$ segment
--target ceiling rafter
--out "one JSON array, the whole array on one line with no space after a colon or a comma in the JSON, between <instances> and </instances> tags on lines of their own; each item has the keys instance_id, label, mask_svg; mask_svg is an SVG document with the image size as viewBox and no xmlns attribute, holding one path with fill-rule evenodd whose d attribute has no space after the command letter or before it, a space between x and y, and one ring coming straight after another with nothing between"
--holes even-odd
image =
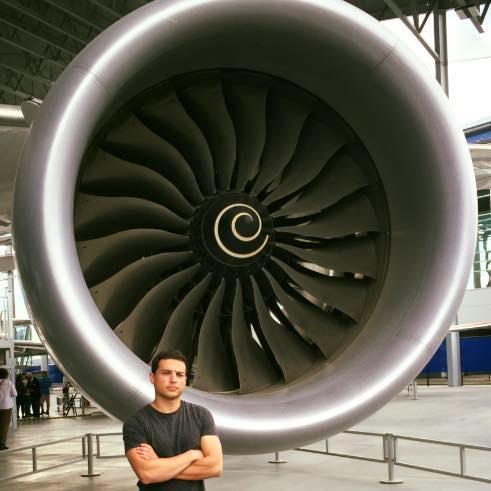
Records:
<instances>
[{"instance_id":1,"label":"ceiling rafter","mask_svg":"<svg viewBox=\"0 0 491 491\"><path fill-rule=\"evenodd\" d=\"M6 70L9 70L19 74L23 76L38 82L44 85L48 88L52 85L53 81L49 79L39 75L33 75L14 67L7 65L3 63L0 63L0 67Z\"/></svg>"},{"instance_id":2,"label":"ceiling rafter","mask_svg":"<svg viewBox=\"0 0 491 491\"><path fill-rule=\"evenodd\" d=\"M40 17L33 12L26 9L20 5L15 3L10 0L0 0L0 3L7 5L13 9L23 13L25 15L30 17L52 29L74 40L80 44L80 48L83 48L87 43L85 40L71 33L67 32L54 24Z\"/></svg>"},{"instance_id":3,"label":"ceiling rafter","mask_svg":"<svg viewBox=\"0 0 491 491\"><path fill-rule=\"evenodd\" d=\"M22 99L28 99L32 96L22 91L17 90L3 84L0 84L0 90L3 91L7 92L18 97Z\"/></svg>"},{"instance_id":4,"label":"ceiling rafter","mask_svg":"<svg viewBox=\"0 0 491 491\"><path fill-rule=\"evenodd\" d=\"M52 0L42 0L47 4L59 10L68 16L84 24L90 28L98 33L102 32L103 28L94 24L94 23L84 18L72 11Z\"/></svg>"},{"instance_id":5,"label":"ceiling rafter","mask_svg":"<svg viewBox=\"0 0 491 491\"><path fill-rule=\"evenodd\" d=\"M110 16L112 16L116 20L120 19L122 16L121 14L108 7L97 0L87 0L91 3L96 6Z\"/></svg>"},{"instance_id":6,"label":"ceiling rafter","mask_svg":"<svg viewBox=\"0 0 491 491\"><path fill-rule=\"evenodd\" d=\"M28 36L39 41L51 46L56 49L61 51L67 54L72 59L76 54L76 53L47 39L24 28L18 25L8 21L4 19L0 19L0 23L3 23L16 30L23 33Z\"/></svg>"},{"instance_id":7,"label":"ceiling rafter","mask_svg":"<svg viewBox=\"0 0 491 491\"><path fill-rule=\"evenodd\" d=\"M61 63L57 61L46 57L42 54L36 52L28 48L8 39L1 37L0 42L2 42L18 49L24 52L26 52L36 57L40 58L43 62L51 64L58 67L62 71L66 65Z\"/></svg>"}]
</instances>

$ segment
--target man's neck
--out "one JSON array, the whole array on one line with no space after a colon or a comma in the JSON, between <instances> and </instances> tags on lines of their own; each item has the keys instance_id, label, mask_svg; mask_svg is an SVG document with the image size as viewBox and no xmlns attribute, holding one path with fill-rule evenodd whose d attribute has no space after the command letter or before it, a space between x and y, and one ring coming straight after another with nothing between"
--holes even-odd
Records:
<instances>
[{"instance_id":1,"label":"man's neck","mask_svg":"<svg viewBox=\"0 0 491 491\"><path fill-rule=\"evenodd\" d=\"M179 408L181 403L180 398L172 399L168 399L157 396L151 403L151 406L158 411L164 413L171 413L177 411Z\"/></svg>"}]
</instances>

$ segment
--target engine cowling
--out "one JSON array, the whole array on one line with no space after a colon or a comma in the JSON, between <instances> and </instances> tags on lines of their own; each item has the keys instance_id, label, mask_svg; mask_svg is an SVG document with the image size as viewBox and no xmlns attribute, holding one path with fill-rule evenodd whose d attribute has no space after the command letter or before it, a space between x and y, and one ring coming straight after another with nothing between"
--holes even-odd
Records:
<instances>
[{"instance_id":1,"label":"engine cowling","mask_svg":"<svg viewBox=\"0 0 491 491\"><path fill-rule=\"evenodd\" d=\"M158 349L178 348L188 355L196 375L184 397L212 409L227 453L259 453L290 448L342 431L381 407L418 373L442 340L461 301L474 249L476 208L473 170L463 136L453 123L443 93L405 49L373 19L345 2L284 0L156 1L113 24L74 59L50 92L32 128L19 166L14 203L14 235L18 266L29 303L42 336L60 366L107 412L123 420L152 398L147 362Z\"/></svg>"}]
</instances>

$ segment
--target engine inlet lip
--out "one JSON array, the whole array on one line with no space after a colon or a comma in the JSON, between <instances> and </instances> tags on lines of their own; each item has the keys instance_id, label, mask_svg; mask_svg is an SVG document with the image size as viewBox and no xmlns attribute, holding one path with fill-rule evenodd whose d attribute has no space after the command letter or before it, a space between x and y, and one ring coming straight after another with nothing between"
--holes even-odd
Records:
<instances>
[{"instance_id":1,"label":"engine inlet lip","mask_svg":"<svg viewBox=\"0 0 491 491\"><path fill-rule=\"evenodd\" d=\"M470 158L463 135L453 125L443 96L409 55L374 20L348 4L313 0L179 1L156 0L107 29L70 64L44 102L25 147L17 176L14 204L14 238L18 266L29 303L42 336L55 360L104 410L123 419L153 398L152 386L147 382L148 367L129 351L109 329L88 292L77 257L73 231L74 192L80 165L99 130L122 104L159 81L192 71L233 66L286 78L327 101L327 89L336 89L336 77L327 77L324 69L330 56L335 64L349 58L354 65L343 65L336 110L356 129L380 166L382 181L387 185L393 235L386 283L366 331L332 364L311 377L275 393L232 397L189 390L185 399L208 406L214 414L227 453L261 453L291 448L343 430L380 408L416 375L440 343L462 298L474 250L476 223L475 187ZM417 184L421 203L410 207L404 199ZM377 125L368 120L382 99ZM400 176L391 173L390 165L398 161ZM272 56L272 50L288 54L288 59ZM198 45L201 56L193 58L190 51ZM374 125L385 137L377 143ZM420 172L426 179L419 181L410 175ZM428 113L439 120L438 126L431 123ZM385 148L386 140L394 141L394 148ZM393 118L395 107L404 119ZM357 32L357 46L352 41L352 32ZM406 139L411 133L418 145ZM225 46L222 36L231 36ZM382 308L392 303L394 311Z\"/></svg>"}]
</instances>

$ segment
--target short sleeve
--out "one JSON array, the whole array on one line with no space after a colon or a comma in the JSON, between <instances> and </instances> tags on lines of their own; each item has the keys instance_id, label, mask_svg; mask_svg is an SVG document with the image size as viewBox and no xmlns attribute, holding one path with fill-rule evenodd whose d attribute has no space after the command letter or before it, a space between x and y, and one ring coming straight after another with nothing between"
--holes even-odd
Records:
<instances>
[{"instance_id":1,"label":"short sleeve","mask_svg":"<svg viewBox=\"0 0 491 491\"><path fill-rule=\"evenodd\" d=\"M217 435L217 431L213 417L210 411L206 408L202 407L200 436L213 435Z\"/></svg>"},{"instance_id":2,"label":"short sleeve","mask_svg":"<svg viewBox=\"0 0 491 491\"><path fill-rule=\"evenodd\" d=\"M125 448L125 453L127 453L129 449L135 448L142 443L148 443L148 438L145 425L141 423L137 417L133 416L126 421L123 426L123 437Z\"/></svg>"}]
</instances>

